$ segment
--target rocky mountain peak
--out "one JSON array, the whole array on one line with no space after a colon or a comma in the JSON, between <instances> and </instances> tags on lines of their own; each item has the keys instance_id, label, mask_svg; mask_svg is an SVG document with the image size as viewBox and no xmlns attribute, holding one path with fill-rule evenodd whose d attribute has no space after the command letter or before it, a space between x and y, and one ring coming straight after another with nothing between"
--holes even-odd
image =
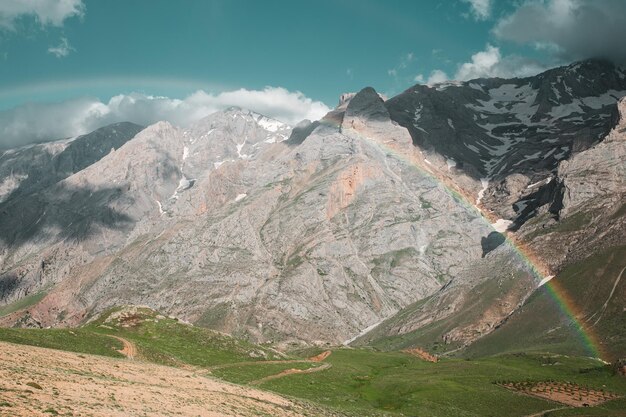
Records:
<instances>
[{"instance_id":1,"label":"rocky mountain peak","mask_svg":"<svg viewBox=\"0 0 626 417\"><path fill-rule=\"evenodd\" d=\"M371 120L389 120L389 113L384 104L384 101L374 88L370 87L366 87L352 97L346 108L346 117L360 117Z\"/></svg>"},{"instance_id":2,"label":"rocky mountain peak","mask_svg":"<svg viewBox=\"0 0 626 417\"><path fill-rule=\"evenodd\" d=\"M0 302L6 304L42 290L51 293L28 313L44 326L78 324L85 316L117 304L147 304L201 325L260 341L290 340L347 342L386 319L399 318L391 330L402 335L429 325L441 342L466 343L496 328L538 285L507 241L497 223L516 224L511 233L532 233L577 213L593 196L599 212L613 214L622 200L624 152L599 136L614 127L618 99L626 94L619 71L600 89L586 82L586 64L527 79L495 79L414 87L387 101L371 87L340 97L339 106L320 121L299 123L295 128L252 111L232 107L182 129L163 122L152 125L84 169L56 183L48 191L20 197L11 193L0 209L0 279ZM458 199L448 188L476 197L481 214ZM561 262L564 244L559 243L551 253L555 263ZM19 319L18 313L1 321L14 325ZM613 131L623 136L623 123ZM456 325L437 327L443 321Z\"/></svg>"}]
</instances>

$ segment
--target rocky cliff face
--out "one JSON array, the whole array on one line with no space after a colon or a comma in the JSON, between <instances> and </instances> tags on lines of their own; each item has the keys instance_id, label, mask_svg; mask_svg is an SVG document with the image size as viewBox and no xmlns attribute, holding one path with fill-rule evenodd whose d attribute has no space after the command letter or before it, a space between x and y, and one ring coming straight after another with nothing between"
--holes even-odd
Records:
<instances>
[{"instance_id":1,"label":"rocky cliff face","mask_svg":"<svg viewBox=\"0 0 626 417\"><path fill-rule=\"evenodd\" d=\"M616 119L615 100L626 92L622 70L593 61L522 80L478 80L460 85L418 86L386 102L371 88L343 96L339 106L322 120L291 127L246 110L234 108L211 115L185 130L162 122L149 127L118 148L68 176L56 180L43 192L5 197L1 222L0 303L7 304L36 293L46 294L39 303L0 319L5 324L53 326L73 325L110 306L120 304L145 304L202 325L261 341L348 342L385 321L361 341L419 333L418 339L405 338L406 345L426 338L459 347L493 330L535 290L538 281L501 233L513 224L518 236L527 237L544 222L558 222L572 214L598 187L577 188L583 152L596 152L594 162L614 151L604 149L611 141L596 144ZM615 178L601 200L619 201L620 170L618 163L597 173ZM532 193L532 210L521 209L518 202ZM590 81L600 72L606 85L598 87Z\"/></svg>"},{"instance_id":2,"label":"rocky cliff face","mask_svg":"<svg viewBox=\"0 0 626 417\"><path fill-rule=\"evenodd\" d=\"M603 141L559 164L554 180L556 192L553 200L538 209L537 214L517 232L536 252L544 254L546 260L558 270L565 266L583 259L598 251L626 243L624 239L626 235L626 220L624 204L626 198L626 98L618 103L619 121Z\"/></svg>"}]
</instances>

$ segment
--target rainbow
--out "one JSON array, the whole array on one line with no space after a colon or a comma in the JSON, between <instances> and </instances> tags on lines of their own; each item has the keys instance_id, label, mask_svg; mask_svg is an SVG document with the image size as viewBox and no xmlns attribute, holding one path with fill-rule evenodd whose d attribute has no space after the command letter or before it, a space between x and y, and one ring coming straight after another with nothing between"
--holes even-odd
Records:
<instances>
[{"instance_id":1,"label":"rainbow","mask_svg":"<svg viewBox=\"0 0 626 417\"><path fill-rule=\"evenodd\" d=\"M229 85L212 83L198 79L182 79L167 77L139 76L97 76L92 78L74 79L64 79L46 80L0 89L0 109L8 109L28 101L45 101L56 102L74 97L98 97L106 101L115 94L137 92L148 94L159 91L158 95L185 96L201 89L207 91L227 91L235 88ZM112 91L117 91L113 95Z\"/></svg>"},{"instance_id":2,"label":"rainbow","mask_svg":"<svg viewBox=\"0 0 626 417\"><path fill-rule=\"evenodd\" d=\"M549 270L533 252L532 250L522 243L517 241L513 235L504 232L505 243L516 255L526 268L536 283L538 288L543 287L561 312L568 320L572 329L581 343L589 357L604 361L611 357L603 348L599 338L594 329L583 320L584 314L576 305L567 291L557 279L553 279ZM478 215L491 229L495 231L493 224L496 220L493 215L483 210L477 205L472 203L472 198L454 183L438 176L417 158L416 154L408 155L393 147L375 140L357 131L354 127L346 129L339 121L332 118L324 118L319 122L330 127L341 128L344 133L354 134L374 147L418 171L423 176L430 179L434 184L438 186L466 209Z\"/></svg>"}]
</instances>

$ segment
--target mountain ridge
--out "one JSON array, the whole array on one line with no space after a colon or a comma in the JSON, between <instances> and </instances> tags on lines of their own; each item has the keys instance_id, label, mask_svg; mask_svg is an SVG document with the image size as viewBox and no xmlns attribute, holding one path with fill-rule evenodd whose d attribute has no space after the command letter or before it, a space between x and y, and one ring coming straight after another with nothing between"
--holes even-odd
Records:
<instances>
[{"instance_id":1,"label":"mountain ridge","mask_svg":"<svg viewBox=\"0 0 626 417\"><path fill-rule=\"evenodd\" d=\"M591 62L589 67L577 64L532 78L539 87L554 86L560 74L579 71L581 87L557 97L562 100L548 109L528 80L478 80L448 86L414 87L386 101L371 87L342 97L338 107L321 120L293 128L250 111L232 108L209 116L185 130L162 122L146 128L117 149L32 198L16 197L7 202L14 211L0 220L0 231L14 240L0 239L1 302L5 305L40 291L46 294L39 303L0 319L4 325L41 326L75 325L108 308L120 304L142 304L199 324L259 342L341 344L384 320L397 319L395 328L379 327L376 334L392 331L397 335L425 329L427 336L448 350L474 342L495 329L535 291L539 282L503 235L538 252L547 276L581 257L560 229L540 239L532 236L563 223L579 212L576 201L589 201L589 191L578 193L577 174L588 168L582 160L589 155L594 164L613 154L614 180L604 192L614 203L620 199L619 154L605 149L604 135L613 135L607 146L623 149L619 125L611 134L605 126L618 120L617 95L626 94L626 77L605 77L606 85L586 90L589 68L602 68ZM595 227L606 227L609 246L618 243L624 215L611 224L615 203L596 205ZM524 124L518 116L539 127L525 141L511 125ZM586 252L600 241L583 228L579 232ZM595 103L588 94L625 83L619 93L605 92ZM19 216L39 225L30 235L20 230ZM552 124L570 126L559 138L550 137ZM459 141L454 147L439 145L430 136L434 136ZM481 147L462 138L480 130ZM572 250L570 259L552 254L558 250ZM487 160L494 176L483 178ZM431 108L425 97L435 98L439 104ZM539 150L547 157L528 159ZM510 91L519 96L514 101L505 97ZM529 164L540 159L537 170Z\"/></svg>"}]
</instances>

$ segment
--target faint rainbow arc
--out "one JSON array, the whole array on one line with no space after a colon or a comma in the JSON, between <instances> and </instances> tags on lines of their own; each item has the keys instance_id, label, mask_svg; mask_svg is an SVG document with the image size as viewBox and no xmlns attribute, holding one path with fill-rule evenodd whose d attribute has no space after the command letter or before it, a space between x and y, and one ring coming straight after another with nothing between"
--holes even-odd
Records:
<instances>
[{"instance_id":1,"label":"faint rainbow arc","mask_svg":"<svg viewBox=\"0 0 626 417\"><path fill-rule=\"evenodd\" d=\"M593 328L583 321L583 316L565 288L555 279L550 279L543 286L562 314L566 316L570 322L576 335L590 356L604 360L610 357L603 348L599 338ZM350 132L355 134L361 139L375 146L388 155L393 155L396 159L413 168L442 188L448 194L468 210L478 214L491 229L495 230L491 222L494 216L486 213L470 201L470 197L454 184L440 178L428 169L392 147L374 140L362 134L353 128L349 128ZM508 233L501 233L505 238L505 242L514 252L530 272L538 285L543 281L548 270L527 246L517 241ZM341 124L331 119L323 119L319 122L330 127L343 129Z\"/></svg>"}]
</instances>

